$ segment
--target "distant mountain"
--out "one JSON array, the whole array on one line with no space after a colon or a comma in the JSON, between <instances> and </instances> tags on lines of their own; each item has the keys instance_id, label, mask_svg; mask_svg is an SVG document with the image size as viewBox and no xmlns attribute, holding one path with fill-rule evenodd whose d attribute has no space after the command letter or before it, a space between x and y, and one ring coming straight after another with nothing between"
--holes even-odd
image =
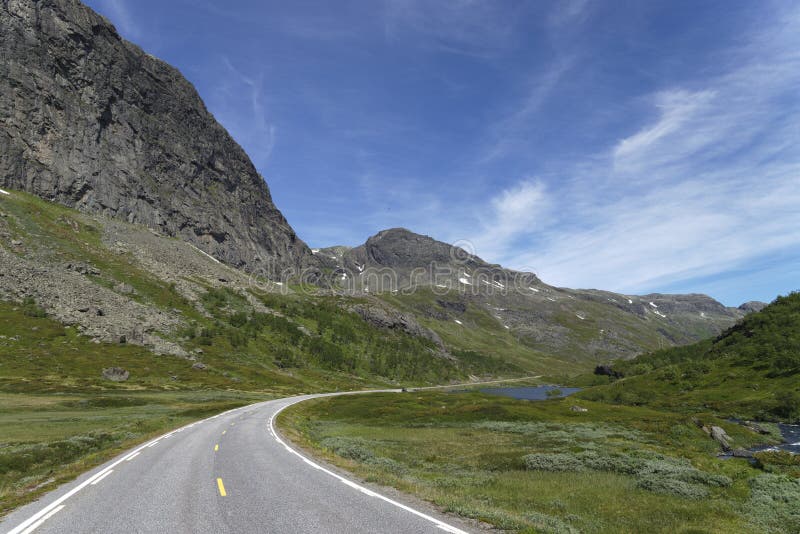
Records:
<instances>
[{"instance_id":1,"label":"distant mountain","mask_svg":"<svg viewBox=\"0 0 800 534\"><path fill-rule=\"evenodd\" d=\"M743 311L747 313L756 312L760 311L767 306L767 303L762 302L758 301L750 301L740 305L738 308Z\"/></svg>"},{"instance_id":2,"label":"distant mountain","mask_svg":"<svg viewBox=\"0 0 800 534\"><path fill-rule=\"evenodd\" d=\"M717 337L690 346L667 349L643 355L633 360L615 363L612 370L621 378L610 385L586 391L586 397L625 404L638 404L703 411L712 410L727 416L788 421L800 421L800 292L778 298L760 311L752 313Z\"/></svg>"},{"instance_id":3,"label":"distant mountain","mask_svg":"<svg viewBox=\"0 0 800 534\"><path fill-rule=\"evenodd\" d=\"M0 187L12 192L0 197L0 300L33 301L61 323L78 325L92 339L150 346L156 351L186 356L194 338L177 332L212 335L203 320L220 287L244 300L252 313L290 313L264 306L265 295L284 291L303 304L298 309L314 309L313 299L321 298L368 323L370 331L411 336L435 362L465 370L564 373L662 348L690 343L717 334L762 304L750 303L731 309L704 295L624 295L596 290L576 290L549 286L532 273L518 272L491 264L461 248L400 228L381 231L358 247L333 247L312 251L300 240L271 200L268 187L242 149L207 110L194 88L177 70L121 38L110 23L76 0L22 0L0 3ZM312 284L291 285L284 273L307 269ZM340 347L329 354L336 361L353 355ZM307 331L308 317L297 317L297 325ZM82 215L42 199L82 211Z\"/></svg>"},{"instance_id":4,"label":"distant mountain","mask_svg":"<svg viewBox=\"0 0 800 534\"><path fill-rule=\"evenodd\" d=\"M298 237L273 203L267 186L243 150L208 111L194 88L177 70L121 38L111 23L76 0L22 0L0 4L0 188L23 190L72 207L143 225L189 242L232 266L256 268L268 265L276 271L313 261L310 251Z\"/></svg>"},{"instance_id":5,"label":"distant mountain","mask_svg":"<svg viewBox=\"0 0 800 534\"><path fill-rule=\"evenodd\" d=\"M432 329L456 344L464 331L493 327L494 333L483 332L487 340L498 332L513 336L519 342L535 350L571 361L606 360L634 355L661 347L687 344L718 334L761 303L750 303L740 308L730 308L703 294L678 295L625 295L599 290L578 290L549 286L532 273L516 272L488 262L462 249L401 228L380 231L358 247L334 247L316 251L315 255L325 268L334 287L344 291L376 296L400 309L411 312ZM480 313L478 317L471 317L471 312Z\"/></svg>"}]
</instances>

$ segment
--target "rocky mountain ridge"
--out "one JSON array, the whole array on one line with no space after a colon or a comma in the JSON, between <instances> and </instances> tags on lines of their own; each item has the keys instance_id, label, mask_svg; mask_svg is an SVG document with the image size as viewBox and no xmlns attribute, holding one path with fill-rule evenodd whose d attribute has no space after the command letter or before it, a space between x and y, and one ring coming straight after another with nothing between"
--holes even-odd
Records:
<instances>
[{"instance_id":1,"label":"rocky mountain ridge","mask_svg":"<svg viewBox=\"0 0 800 534\"><path fill-rule=\"evenodd\" d=\"M314 261L309 249L298 237L272 201L268 187L242 149L208 111L194 88L177 70L121 38L111 23L76 0L8 0L0 5L0 187L25 191L85 211L136 223L189 242L209 254L233 266L276 271L304 266Z\"/></svg>"},{"instance_id":2,"label":"rocky mountain ridge","mask_svg":"<svg viewBox=\"0 0 800 534\"><path fill-rule=\"evenodd\" d=\"M601 290L560 288L548 285L532 273L517 272L489 263L461 248L400 228L380 231L358 247L334 247L316 250L315 255L330 275L333 287L347 293L378 296L405 310L433 321L455 323L460 328L469 328L468 309L480 310L493 321L529 346L543 352L568 357L579 353L600 360L623 356L632 356L646 350L692 342L718 334L748 313L765 305L757 302L746 303L738 308L725 306L707 295L698 294L678 295L655 294L625 295Z\"/></svg>"}]
</instances>

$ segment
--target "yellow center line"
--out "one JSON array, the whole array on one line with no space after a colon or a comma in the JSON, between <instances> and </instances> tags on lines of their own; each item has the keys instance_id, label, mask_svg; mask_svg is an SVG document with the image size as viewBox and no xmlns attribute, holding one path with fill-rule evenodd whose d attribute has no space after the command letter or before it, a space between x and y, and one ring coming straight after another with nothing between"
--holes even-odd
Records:
<instances>
[{"instance_id":1,"label":"yellow center line","mask_svg":"<svg viewBox=\"0 0 800 534\"><path fill-rule=\"evenodd\" d=\"M214 448L214 450L215 452L219 450L219 446L217 443Z\"/></svg>"},{"instance_id":2,"label":"yellow center line","mask_svg":"<svg viewBox=\"0 0 800 534\"><path fill-rule=\"evenodd\" d=\"M221 478L217 478L217 483L220 496L225 497L226 495L226 491L223 482Z\"/></svg>"}]
</instances>

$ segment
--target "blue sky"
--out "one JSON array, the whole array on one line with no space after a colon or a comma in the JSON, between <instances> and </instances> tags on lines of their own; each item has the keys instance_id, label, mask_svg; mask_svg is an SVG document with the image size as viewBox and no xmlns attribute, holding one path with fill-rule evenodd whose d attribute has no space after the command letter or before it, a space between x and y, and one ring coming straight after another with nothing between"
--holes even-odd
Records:
<instances>
[{"instance_id":1,"label":"blue sky","mask_svg":"<svg viewBox=\"0 0 800 534\"><path fill-rule=\"evenodd\" d=\"M400 226L469 248L488 261L535 272L547 283L571 287L591 287L626 292L703 292L731 305L753 299L769 301L800 286L800 4L793 1L611 1L389 0L293 2L186 0L88 0L88 4L110 19L123 36L177 67L194 83L210 110L246 150L270 186L275 202L309 246L356 245L381 229Z\"/></svg>"}]
</instances>

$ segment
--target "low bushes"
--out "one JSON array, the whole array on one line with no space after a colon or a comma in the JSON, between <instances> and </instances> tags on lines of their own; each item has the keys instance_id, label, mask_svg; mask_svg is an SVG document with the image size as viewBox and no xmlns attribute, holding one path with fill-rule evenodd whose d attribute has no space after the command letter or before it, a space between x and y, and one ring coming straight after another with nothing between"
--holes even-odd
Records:
<instances>
[{"instance_id":1,"label":"low bushes","mask_svg":"<svg viewBox=\"0 0 800 534\"><path fill-rule=\"evenodd\" d=\"M744 511L753 523L771 530L790 532L800 532L800 479L774 474L764 474L749 480L751 495Z\"/></svg>"},{"instance_id":2,"label":"low bushes","mask_svg":"<svg viewBox=\"0 0 800 534\"><path fill-rule=\"evenodd\" d=\"M576 472L588 470L611 472L635 477L637 486L648 491L693 499L699 499L708 495L707 487L723 487L731 485L731 480L727 476L710 474L692 467L688 461L664 456L652 453L612 454L603 454L592 451L585 451L577 454L563 453L537 453L524 456L523 460L527 469L532 470L559 472L567 471Z\"/></svg>"},{"instance_id":3,"label":"low bushes","mask_svg":"<svg viewBox=\"0 0 800 534\"><path fill-rule=\"evenodd\" d=\"M329 437L321 440L321 445L325 448L341 457L372 465L395 474L402 474L406 469L403 465L390 458L376 456L374 453L365 446L365 442L357 439L338 437Z\"/></svg>"}]
</instances>

